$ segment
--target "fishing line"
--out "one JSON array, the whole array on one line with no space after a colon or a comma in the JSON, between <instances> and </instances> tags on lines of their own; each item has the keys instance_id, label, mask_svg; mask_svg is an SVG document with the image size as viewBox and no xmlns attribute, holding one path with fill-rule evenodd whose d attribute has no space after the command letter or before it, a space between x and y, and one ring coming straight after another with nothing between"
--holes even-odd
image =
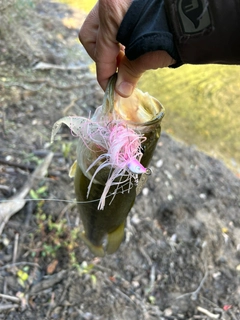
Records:
<instances>
[{"instance_id":1,"label":"fishing line","mask_svg":"<svg viewBox=\"0 0 240 320\"><path fill-rule=\"evenodd\" d=\"M40 201L48 201L69 203L80 204L84 204L97 202L101 200L100 198L98 199L83 201L77 201L73 199L71 200L62 199L48 198L40 198L36 199L28 198L21 198L19 199L0 199L0 203L18 202L23 201L35 201L33 202ZM119 191L116 192L116 191L107 195L106 198L113 197L113 198L109 204L109 206L114 199L117 194L120 194L129 193L133 186L133 182L131 185L131 187L124 190L124 186L128 185L130 183L127 183L117 188Z\"/></svg>"},{"instance_id":2,"label":"fishing line","mask_svg":"<svg viewBox=\"0 0 240 320\"><path fill-rule=\"evenodd\" d=\"M47 201L62 202L69 203L82 204L96 202L100 200L101 199L96 199L87 201L83 201L69 200L62 199L48 198L40 198L36 199L28 198L23 198L19 199L12 199L0 200L0 203L17 202L24 201ZM111 196L112 195L108 195L107 197Z\"/></svg>"},{"instance_id":3,"label":"fishing line","mask_svg":"<svg viewBox=\"0 0 240 320\"><path fill-rule=\"evenodd\" d=\"M48 201L61 202L79 204L84 204L96 202L100 201L100 198L98 199L83 201L77 201L73 199L71 200L62 199L48 198L40 198L36 199L28 198L22 198L18 199L0 199L0 203L18 202L23 201ZM116 194L122 193L122 194L126 192L122 191L118 192L114 192L110 194L107 195L106 198L113 196L116 196Z\"/></svg>"},{"instance_id":4,"label":"fishing line","mask_svg":"<svg viewBox=\"0 0 240 320\"><path fill-rule=\"evenodd\" d=\"M122 180L127 174L121 176L120 181L116 182L113 182L113 185L117 185L117 187L115 191L107 195L106 194L106 198L113 197L113 198L109 204L109 206L114 199L117 194L120 194L129 193L132 188L134 185L136 186L140 183L140 191L136 193L138 195L143 187L140 182L141 181L142 180L134 179L134 180L139 182L137 184L130 181L128 181L127 177L123 182ZM18 198L14 199L0 199L0 203L18 202L23 201L45 201L62 202L66 203L83 204L92 203L97 202L101 200L101 198L92 200L82 201L77 201L73 199L71 200L62 199L48 198L40 198L36 199L28 198L22 198L16 199ZM151 169L147 168L148 172L147 173L142 175L142 176L146 176L151 174ZM125 189L124 188L125 186L129 186Z\"/></svg>"}]
</instances>

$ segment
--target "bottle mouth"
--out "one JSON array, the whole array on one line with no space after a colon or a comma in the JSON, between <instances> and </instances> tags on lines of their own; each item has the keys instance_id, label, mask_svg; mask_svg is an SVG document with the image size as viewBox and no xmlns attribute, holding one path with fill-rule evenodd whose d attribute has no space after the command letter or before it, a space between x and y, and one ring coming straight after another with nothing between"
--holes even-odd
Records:
<instances>
[{"instance_id":1,"label":"bottle mouth","mask_svg":"<svg viewBox=\"0 0 240 320\"><path fill-rule=\"evenodd\" d=\"M112 112L113 118L119 118L128 123L128 125L137 127L148 126L152 125L156 123L160 123L164 116L165 110L161 103L157 99L153 97L147 92L143 93L140 89L135 88L131 96L127 98L123 98L115 92L115 86L117 78L117 73L110 78L107 86L104 98L103 106L104 106L103 114L108 114Z\"/></svg>"},{"instance_id":2,"label":"bottle mouth","mask_svg":"<svg viewBox=\"0 0 240 320\"><path fill-rule=\"evenodd\" d=\"M114 96L114 112L122 119L131 125L138 126L146 126L154 124L161 121L164 116L164 108L158 100L151 96L147 92L145 93L138 89L135 89L132 95L128 98L124 98L115 93Z\"/></svg>"}]
</instances>

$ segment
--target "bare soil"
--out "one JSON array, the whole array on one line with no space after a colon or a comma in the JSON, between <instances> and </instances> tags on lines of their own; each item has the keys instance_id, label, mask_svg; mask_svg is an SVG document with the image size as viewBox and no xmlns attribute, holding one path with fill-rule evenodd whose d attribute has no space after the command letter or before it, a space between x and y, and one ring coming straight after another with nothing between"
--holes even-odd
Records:
<instances>
[{"instance_id":1,"label":"bare soil","mask_svg":"<svg viewBox=\"0 0 240 320\"><path fill-rule=\"evenodd\" d=\"M163 132L151 164L152 174L130 213L126 225L125 240L116 254L102 258L95 258L78 236L82 226L74 200L73 182L68 176L68 171L75 158L76 141L65 127L54 144L49 144L52 124L64 115L86 115L101 103L103 94L89 68L90 60L77 40L77 28L63 25L63 19L77 17L80 26L82 15L74 13L66 6L47 1L30 2L22 9L12 0L7 8L0 1L0 9L5 18L1 23L0 62L0 209L1 216L1 204L19 191L33 171L47 154L53 152L54 156L46 176L37 180L31 189L24 207L13 215L5 225L0 236L0 319L57 319L110 320L159 319L163 320L188 319L240 319L240 180L221 162L208 156L192 147L175 140Z\"/></svg>"}]
</instances>

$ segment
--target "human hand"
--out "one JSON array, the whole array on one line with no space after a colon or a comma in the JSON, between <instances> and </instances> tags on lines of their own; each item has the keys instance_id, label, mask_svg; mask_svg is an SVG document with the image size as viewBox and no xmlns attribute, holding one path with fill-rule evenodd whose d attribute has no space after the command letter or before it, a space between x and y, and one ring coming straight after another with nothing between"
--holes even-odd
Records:
<instances>
[{"instance_id":1,"label":"human hand","mask_svg":"<svg viewBox=\"0 0 240 320\"><path fill-rule=\"evenodd\" d=\"M105 90L109 79L116 71L118 68L118 77L115 90L120 95L124 97L130 96L140 77L146 70L167 67L175 62L166 51L156 51L147 53L132 61L128 60L125 54L123 46L117 42L116 38L119 27L126 13L132 2L132 0L99 0L87 17L79 33L79 39L92 59L96 62L97 78L101 87Z\"/></svg>"}]
</instances>

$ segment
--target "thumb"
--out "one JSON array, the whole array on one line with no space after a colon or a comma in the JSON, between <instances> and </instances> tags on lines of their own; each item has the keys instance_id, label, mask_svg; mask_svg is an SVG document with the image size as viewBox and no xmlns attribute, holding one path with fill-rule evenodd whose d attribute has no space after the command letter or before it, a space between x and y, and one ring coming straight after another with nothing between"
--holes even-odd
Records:
<instances>
[{"instance_id":1,"label":"thumb","mask_svg":"<svg viewBox=\"0 0 240 320\"><path fill-rule=\"evenodd\" d=\"M125 97L129 97L132 93L138 81L144 72L151 69L156 69L166 67L170 65L175 63L175 61L166 51L158 50L160 51L149 52L145 54L134 60L130 60L123 54L119 60L118 69L118 76L115 88L115 90L120 96Z\"/></svg>"}]
</instances>

